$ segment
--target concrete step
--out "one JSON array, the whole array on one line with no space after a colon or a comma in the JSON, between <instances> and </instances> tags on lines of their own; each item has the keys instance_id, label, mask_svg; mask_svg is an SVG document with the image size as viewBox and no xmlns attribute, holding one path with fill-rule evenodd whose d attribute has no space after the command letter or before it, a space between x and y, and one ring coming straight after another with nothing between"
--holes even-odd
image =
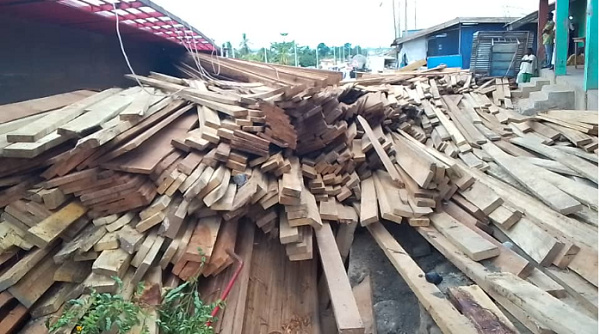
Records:
<instances>
[{"instance_id":1,"label":"concrete step","mask_svg":"<svg viewBox=\"0 0 600 334\"><path fill-rule=\"evenodd\" d=\"M518 89L511 92L511 96L519 98L527 98L531 92L540 91L543 86L552 84L549 79L540 77L533 77L529 83L520 83Z\"/></svg>"},{"instance_id":2,"label":"concrete step","mask_svg":"<svg viewBox=\"0 0 600 334\"><path fill-rule=\"evenodd\" d=\"M533 115L539 112L554 109L574 109L575 105L575 91L571 88L567 86L557 85L544 85L540 91L531 92L528 98L520 99L517 104L520 113L524 115Z\"/></svg>"}]
</instances>

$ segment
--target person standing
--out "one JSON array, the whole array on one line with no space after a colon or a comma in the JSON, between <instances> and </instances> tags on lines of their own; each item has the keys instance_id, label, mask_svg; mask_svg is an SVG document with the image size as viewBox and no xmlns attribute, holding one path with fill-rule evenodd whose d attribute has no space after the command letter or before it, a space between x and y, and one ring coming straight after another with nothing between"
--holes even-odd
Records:
<instances>
[{"instance_id":1,"label":"person standing","mask_svg":"<svg viewBox=\"0 0 600 334\"><path fill-rule=\"evenodd\" d=\"M552 62L554 46L555 32L555 24L553 20L553 14L549 12L547 22L543 29L542 40L545 50L545 63L543 68L552 68Z\"/></svg>"},{"instance_id":2,"label":"person standing","mask_svg":"<svg viewBox=\"0 0 600 334\"><path fill-rule=\"evenodd\" d=\"M536 63L536 56L535 56L532 48L528 48L527 53L522 59L520 66L520 70L517 77L517 83L525 83L530 82L532 76L534 72Z\"/></svg>"}]
</instances>

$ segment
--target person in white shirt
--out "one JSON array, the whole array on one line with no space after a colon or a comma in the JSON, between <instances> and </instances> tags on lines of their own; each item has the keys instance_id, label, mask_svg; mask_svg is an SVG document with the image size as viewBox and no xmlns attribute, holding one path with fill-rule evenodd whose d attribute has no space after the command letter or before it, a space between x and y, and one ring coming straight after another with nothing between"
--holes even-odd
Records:
<instances>
[{"instance_id":1,"label":"person in white shirt","mask_svg":"<svg viewBox=\"0 0 600 334\"><path fill-rule=\"evenodd\" d=\"M528 48L527 54L523 57L520 66L520 70L517 77L517 83L525 83L530 82L531 78L533 75L535 66L537 62L536 57L533 53L533 48Z\"/></svg>"}]
</instances>

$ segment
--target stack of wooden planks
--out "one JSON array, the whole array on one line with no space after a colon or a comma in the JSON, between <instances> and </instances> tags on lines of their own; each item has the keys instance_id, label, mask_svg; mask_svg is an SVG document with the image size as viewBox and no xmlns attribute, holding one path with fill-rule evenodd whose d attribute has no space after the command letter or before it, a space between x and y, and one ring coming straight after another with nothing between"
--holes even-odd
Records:
<instances>
[{"instance_id":1,"label":"stack of wooden planks","mask_svg":"<svg viewBox=\"0 0 600 334\"><path fill-rule=\"evenodd\" d=\"M534 332L585 333L597 323L597 119L584 112L554 111L527 118L511 110L509 82L495 80L478 85L470 74L454 69L439 69L365 78L342 84L338 73L219 58L219 72L212 57L201 55L180 67L187 79L157 73L135 77L144 87L77 93L24 104L22 116L0 126L2 146L0 170L0 290L18 315L4 318L18 328L30 317L29 330L60 314L65 301L92 291L118 292L114 276L122 278L129 299L138 281L151 281L161 271L165 287L199 276L206 299L215 300L238 267L236 252L244 261L243 270L216 327L222 334L259 332L266 320L269 331L320 332L318 293L329 295L338 332L364 334L365 324L344 267L357 225L366 227L445 333L477 333L484 321L469 304L496 313L494 325L509 334L516 331L490 297ZM452 293L452 300L440 298L441 290L426 282L422 271L387 231L381 221L411 225L478 285ZM325 282L326 292L316 288L318 280ZM283 310L273 315L264 313L270 309ZM323 270L318 279L318 261Z\"/></svg>"}]
</instances>

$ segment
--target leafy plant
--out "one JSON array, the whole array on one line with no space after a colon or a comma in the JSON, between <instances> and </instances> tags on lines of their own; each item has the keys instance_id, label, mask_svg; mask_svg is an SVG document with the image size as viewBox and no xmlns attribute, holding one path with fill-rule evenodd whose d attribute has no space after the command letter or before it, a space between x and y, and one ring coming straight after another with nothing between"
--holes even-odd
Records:
<instances>
[{"instance_id":1,"label":"leafy plant","mask_svg":"<svg viewBox=\"0 0 600 334\"><path fill-rule=\"evenodd\" d=\"M210 304L205 304L201 299L198 290L198 277L196 276L183 284L167 292L159 310L159 319L157 323L163 334L210 334L214 333L213 329L207 322L217 320L211 316L212 310L218 305L222 306L222 302L218 302ZM200 268L204 267L206 260L202 250L198 249L200 255L202 255Z\"/></svg>"},{"instance_id":2,"label":"leafy plant","mask_svg":"<svg viewBox=\"0 0 600 334\"><path fill-rule=\"evenodd\" d=\"M113 327L117 328L119 334L124 334L128 332L135 326L140 324L143 319L143 313L142 308L139 304L124 299L122 294L100 293L93 290L88 298L82 298L69 301L65 311L54 325L49 326L49 334L56 333L59 329L77 322L76 332L80 334L98 334L110 331ZM79 321L76 319L81 307L88 310ZM124 283L117 277L112 277L117 283L121 292ZM143 284L138 285L138 291L143 290ZM142 330L144 332L149 332L145 325Z\"/></svg>"},{"instance_id":3,"label":"leafy plant","mask_svg":"<svg viewBox=\"0 0 600 334\"><path fill-rule=\"evenodd\" d=\"M50 334L56 333L60 330L75 327L77 334L99 334L109 331L114 328L118 329L117 334L126 334L134 327L144 323L146 315L142 306L137 300L131 301L125 300L121 294L99 293L93 290L89 296L69 301L59 319L52 325L46 324ZM158 310L159 319L155 321L163 334L213 334L213 329L208 323L217 320L211 316L212 310L218 305L224 308L224 303L220 301L206 305L201 299L198 290L198 275L188 281L171 290L166 293ZM117 277L112 277L117 283L119 287L118 292L122 291L123 282ZM144 289L144 284L139 284L135 295L140 296ZM206 258L200 248L199 253L202 257L201 268L206 264ZM149 333L148 326L142 325L142 333Z\"/></svg>"}]
</instances>

